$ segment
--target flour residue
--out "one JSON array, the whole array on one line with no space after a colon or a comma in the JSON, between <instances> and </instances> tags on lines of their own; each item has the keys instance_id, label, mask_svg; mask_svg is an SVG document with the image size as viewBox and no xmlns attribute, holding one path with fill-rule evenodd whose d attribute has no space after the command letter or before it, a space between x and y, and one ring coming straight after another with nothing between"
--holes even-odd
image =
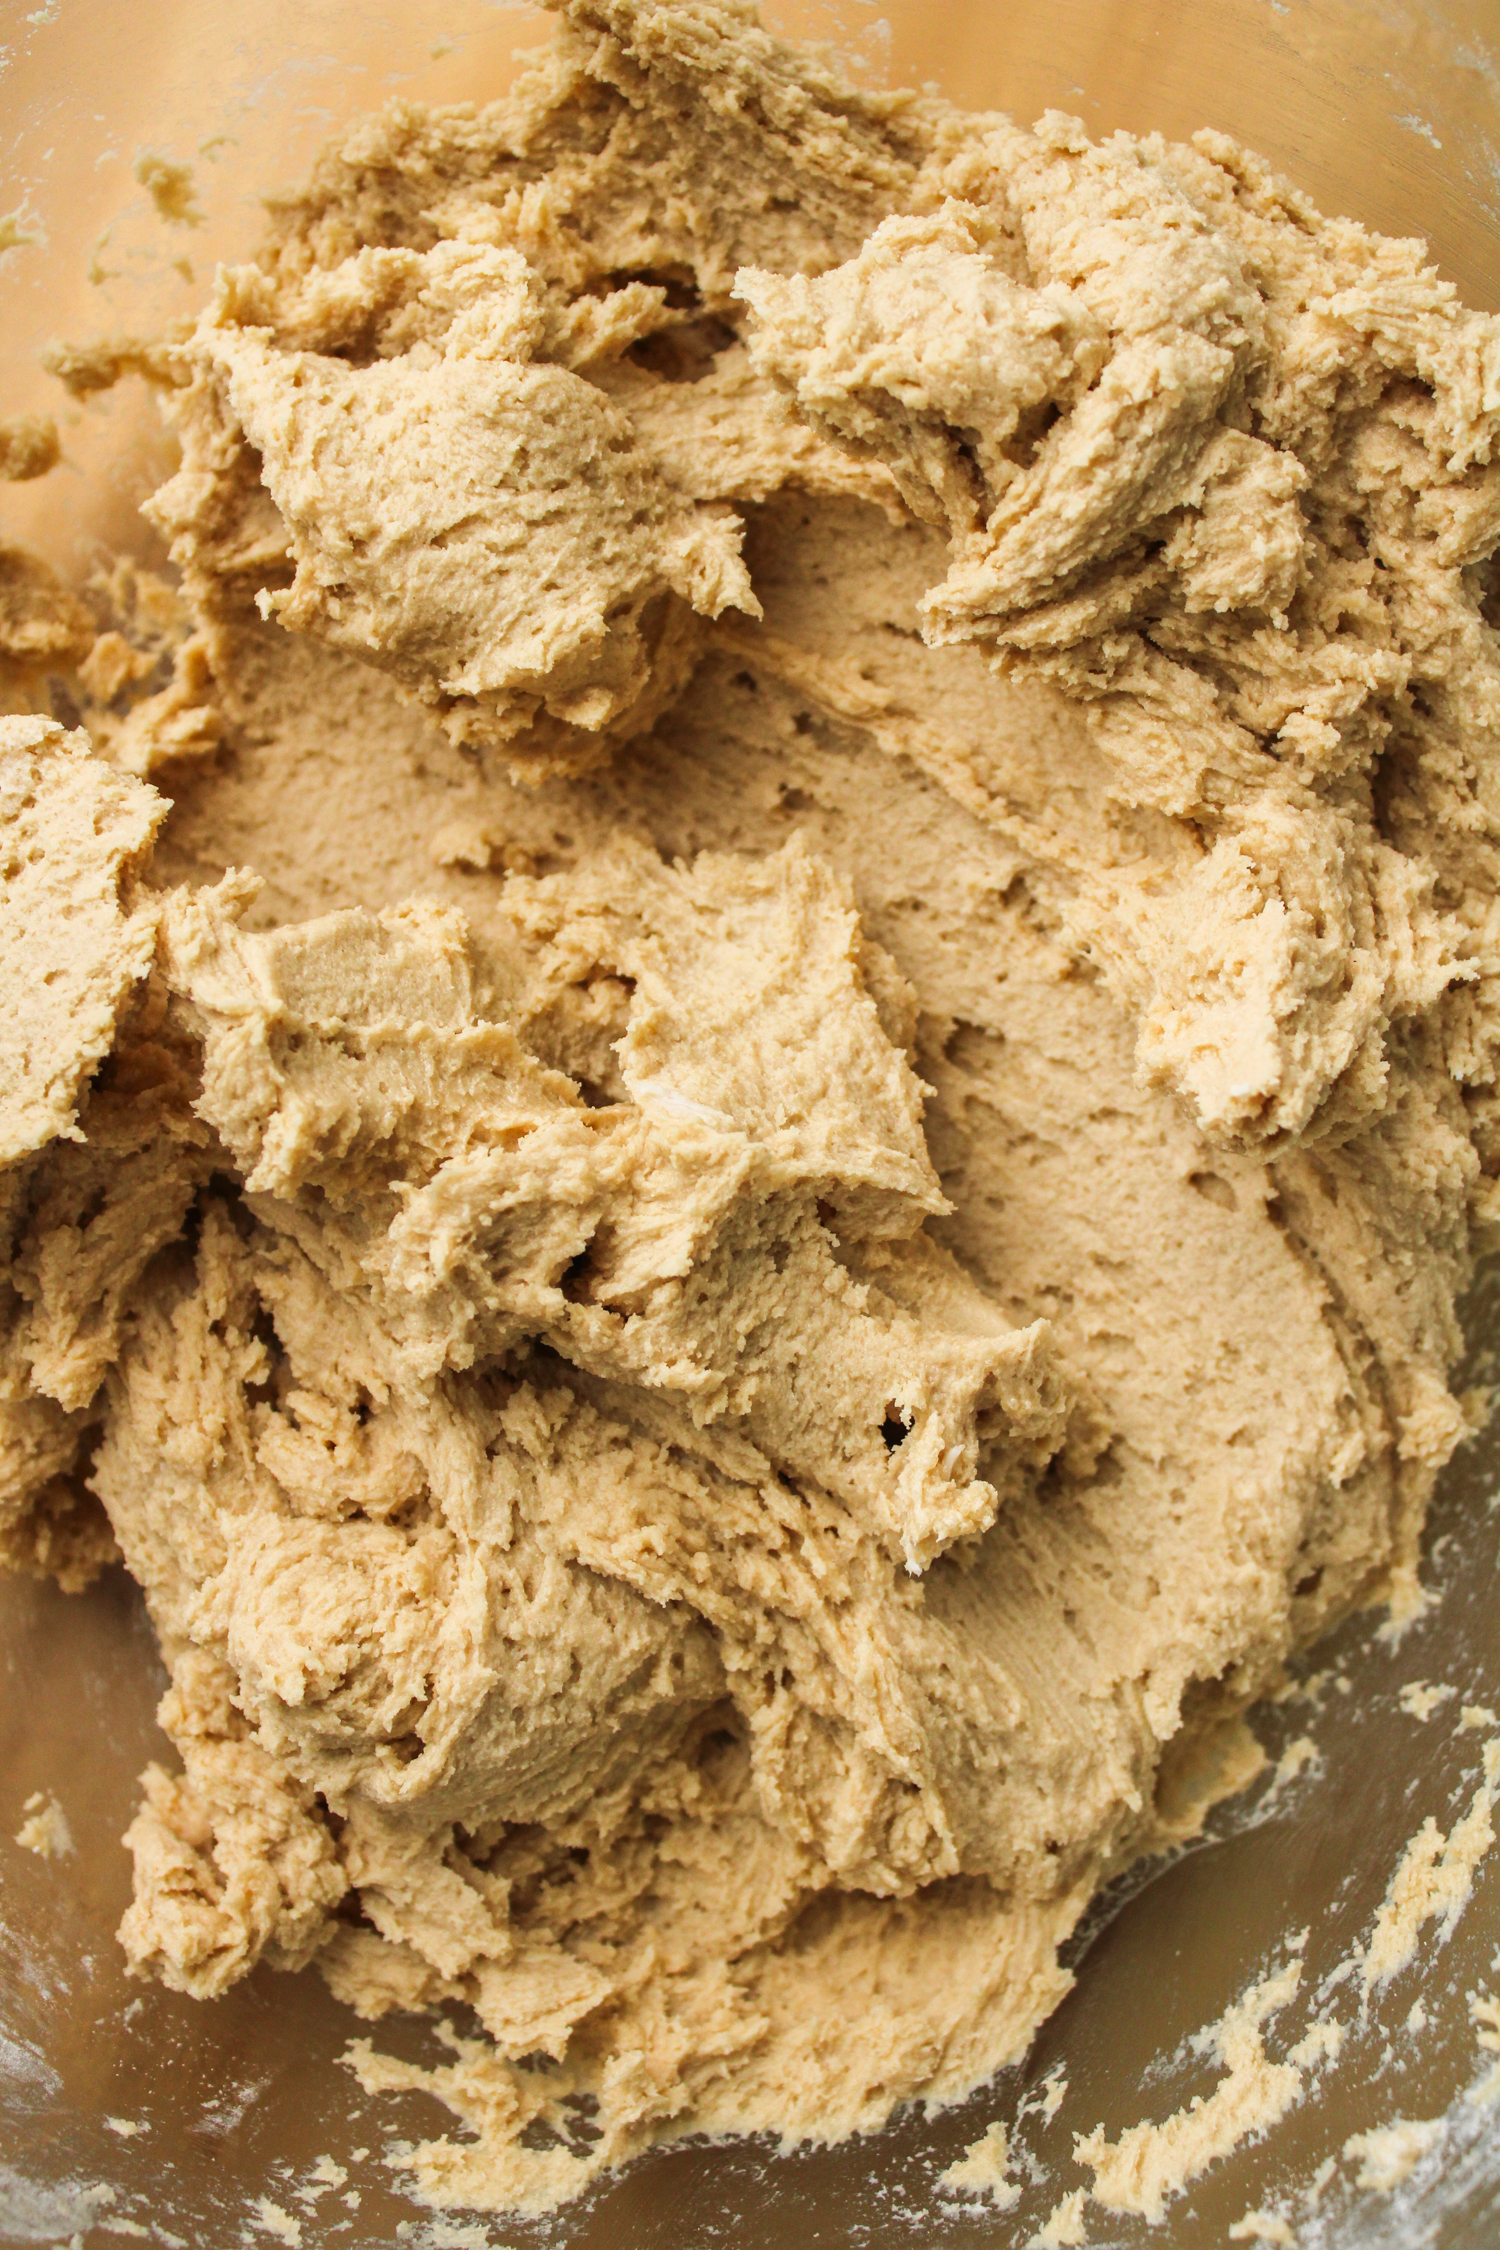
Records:
<instances>
[{"instance_id":1,"label":"flour residue","mask_svg":"<svg viewBox=\"0 0 1500 2250\"><path fill-rule=\"evenodd\" d=\"M1307 1775L1315 1775L1322 1771L1322 1755L1311 1736L1304 1734L1289 1742L1275 1765L1269 1782L1256 1809L1261 1818L1270 1814L1293 1784Z\"/></svg>"}]
</instances>

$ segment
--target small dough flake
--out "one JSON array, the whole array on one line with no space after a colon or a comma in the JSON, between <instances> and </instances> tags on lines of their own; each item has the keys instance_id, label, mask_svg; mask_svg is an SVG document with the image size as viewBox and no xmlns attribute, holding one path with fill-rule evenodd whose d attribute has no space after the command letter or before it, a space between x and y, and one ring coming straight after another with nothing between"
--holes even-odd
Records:
<instances>
[{"instance_id":1,"label":"small dough flake","mask_svg":"<svg viewBox=\"0 0 1500 2250\"><path fill-rule=\"evenodd\" d=\"M940 2184L948 2189L983 2196L998 2210L1009 2210L1020 2200L1020 2186L1008 2177L1008 2134L1004 2122L996 2121L952 2164L940 2176Z\"/></svg>"},{"instance_id":2,"label":"small dough flake","mask_svg":"<svg viewBox=\"0 0 1500 2250\"><path fill-rule=\"evenodd\" d=\"M1447 1941L1468 1903L1478 1866L1494 1842L1493 1814L1496 1791L1488 1777L1476 1792L1468 1808L1445 1837L1430 1815L1409 1843L1393 1875L1361 1967L1365 1989L1387 1981L1408 1966L1415 1957L1423 1930L1431 1920L1440 1923L1438 1943Z\"/></svg>"},{"instance_id":3,"label":"small dough flake","mask_svg":"<svg viewBox=\"0 0 1500 2250\"><path fill-rule=\"evenodd\" d=\"M21 1847L45 1859L54 1860L72 1855L77 1847L65 1811L56 1797L46 1792L35 1792L25 1801L25 1817L14 1839Z\"/></svg>"},{"instance_id":4,"label":"small dough flake","mask_svg":"<svg viewBox=\"0 0 1500 2250\"><path fill-rule=\"evenodd\" d=\"M1294 1999L1301 1982L1301 1966L1295 1959L1251 1989L1196 2041L1225 2065L1225 2073L1210 2095L1201 2096L1160 2124L1143 2121L1109 2143L1100 2129L1075 2139L1075 2158L1095 2173L1091 2197L1107 2209L1137 2213L1154 2226L1162 2221L1168 2201L1247 2138L1268 2131L1305 2092L1305 2072L1338 2050L1337 2027L1318 2025L1280 2063L1268 2057L1262 2033L1266 2022Z\"/></svg>"},{"instance_id":5,"label":"small dough flake","mask_svg":"<svg viewBox=\"0 0 1500 2250\"><path fill-rule=\"evenodd\" d=\"M1389 2193L1406 2180L1426 2155L1441 2142L1445 2128L1442 2117L1428 2120L1397 2120L1386 2126L1348 2137L1342 2150L1346 2158L1358 2162L1356 2185L1375 2192Z\"/></svg>"}]
</instances>

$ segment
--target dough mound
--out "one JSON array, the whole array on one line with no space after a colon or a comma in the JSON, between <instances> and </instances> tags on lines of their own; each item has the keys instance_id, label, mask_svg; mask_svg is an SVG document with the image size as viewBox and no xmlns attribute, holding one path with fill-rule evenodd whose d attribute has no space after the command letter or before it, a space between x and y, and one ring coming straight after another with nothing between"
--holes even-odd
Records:
<instances>
[{"instance_id":1,"label":"dough mound","mask_svg":"<svg viewBox=\"0 0 1500 2250\"><path fill-rule=\"evenodd\" d=\"M330 150L185 336L58 365L151 374L182 453L151 505L180 587L123 565L81 602L12 550L4 565L0 1097L0 1559L78 1584L117 1554L143 1586L172 1680L160 1714L181 1763L146 1773L123 1941L133 1966L205 1998L264 1963L318 1969L362 2017L464 2002L480 2027L435 2071L355 2048L367 2087L424 2086L468 2129L413 2151L416 2182L438 2204L545 2209L656 2138L701 2128L823 2138L877 2126L904 2097L952 2098L1017 2056L1069 1982L1057 1954L1101 1881L1194 1824L1243 1763L1239 1713L1355 1604L1410 1601L1432 1480L1461 1435L1454 1305L1496 1215L1500 1160L1500 323L1464 310L1413 245L1331 220L1222 136L1091 144L1073 119L963 115L932 96L860 92L731 0L565 0L555 36L504 101L431 113L395 103Z\"/></svg>"}]
</instances>

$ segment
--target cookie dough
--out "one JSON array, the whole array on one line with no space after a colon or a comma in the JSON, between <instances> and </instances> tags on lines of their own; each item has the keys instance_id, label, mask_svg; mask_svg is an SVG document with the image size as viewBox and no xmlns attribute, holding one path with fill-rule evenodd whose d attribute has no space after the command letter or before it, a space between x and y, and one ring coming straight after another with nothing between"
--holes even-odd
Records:
<instances>
[{"instance_id":1,"label":"cookie dough","mask_svg":"<svg viewBox=\"0 0 1500 2250\"><path fill-rule=\"evenodd\" d=\"M876 2126L902 2098L955 2096L1016 2056L1069 1983L1057 1954L1098 1886L1245 1774L1240 1714L1296 1650L1360 1602L1415 1602L1417 1541L1434 1477L1462 1433L1454 1303L1496 1210L1500 941L1500 323L1463 310L1414 245L1333 220L1222 136L1091 144L1075 121L962 114L932 95L859 91L730 0L565 0L554 37L503 101L430 113L397 102L332 148L186 335L59 354L58 366L155 382L182 464L150 504L174 581L129 564L75 594L12 549L0 557L4 1229L0 1538L7 1560L79 1583L116 1553L143 1586L172 1680L160 1713L178 1762L145 1775L124 1944L135 1966L207 1998L260 1963L317 1967L359 2015L468 2003L436 2071L357 2049L367 2086L426 2086L460 2123L410 2158L436 2202L542 2208L662 2135L700 2129L827 2137Z\"/></svg>"}]
</instances>

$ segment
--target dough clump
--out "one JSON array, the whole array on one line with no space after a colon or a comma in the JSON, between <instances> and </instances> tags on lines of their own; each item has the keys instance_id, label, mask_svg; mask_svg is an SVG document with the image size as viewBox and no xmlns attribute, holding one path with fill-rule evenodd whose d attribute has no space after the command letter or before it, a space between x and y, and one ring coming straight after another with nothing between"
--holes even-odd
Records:
<instances>
[{"instance_id":1,"label":"dough clump","mask_svg":"<svg viewBox=\"0 0 1500 2250\"><path fill-rule=\"evenodd\" d=\"M1239 1715L1295 1651L1360 1602L1416 1600L1416 1546L1434 1477L1461 1435L1454 1303L1496 1218L1500 1151L1500 322L1464 310L1414 245L1332 220L1222 136L1112 141L853 86L730 0L565 0L554 37L503 101L430 113L398 101L334 146L185 335L104 354L157 384L182 463L149 504L178 583L125 564L78 598L13 548L0 553L3 1057L0 1079L0 1554L76 1586L117 1555L143 1586L172 1680L160 1714L179 1764L146 1773L123 1942L134 1966L207 1998L263 1962L318 1969L363 2018L465 2002L479 2026L433 2071L358 2047L367 2087L425 2086L468 2128L415 2149L415 2178L437 2203L544 2209L659 2137L699 2128L827 2137L875 2127L903 2097L954 2097L1018 2055L1069 1984L1057 1954L1101 1881L1195 1821L1244 1760Z\"/></svg>"}]
</instances>

